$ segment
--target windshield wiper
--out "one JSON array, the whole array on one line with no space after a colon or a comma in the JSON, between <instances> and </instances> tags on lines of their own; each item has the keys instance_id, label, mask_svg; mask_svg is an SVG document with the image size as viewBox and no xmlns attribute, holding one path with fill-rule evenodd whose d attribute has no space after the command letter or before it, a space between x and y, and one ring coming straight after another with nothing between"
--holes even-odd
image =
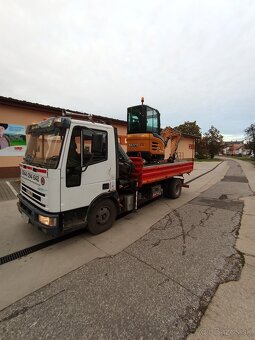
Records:
<instances>
[{"instance_id":1,"label":"windshield wiper","mask_svg":"<svg viewBox=\"0 0 255 340\"><path fill-rule=\"evenodd\" d=\"M54 161L58 161L59 157L58 155L53 155L55 156L52 156L48 158L45 159L45 162L51 161L49 162Z\"/></svg>"},{"instance_id":2,"label":"windshield wiper","mask_svg":"<svg viewBox=\"0 0 255 340\"><path fill-rule=\"evenodd\" d=\"M34 163L31 165L38 167L46 168L45 167L46 164L44 163Z\"/></svg>"},{"instance_id":3,"label":"windshield wiper","mask_svg":"<svg viewBox=\"0 0 255 340\"><path fill-rule=\"evenodd\" d=\"M28 163L31 164L33 162L34 158L35 157L30 154L28 154L25 158L24 156L24 160Z\"/></svg>"}]
</instances>

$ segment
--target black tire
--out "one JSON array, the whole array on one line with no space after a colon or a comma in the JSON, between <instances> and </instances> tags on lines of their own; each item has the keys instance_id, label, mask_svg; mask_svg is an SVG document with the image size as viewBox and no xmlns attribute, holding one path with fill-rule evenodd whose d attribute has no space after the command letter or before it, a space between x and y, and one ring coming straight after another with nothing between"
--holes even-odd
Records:
<instances>
[{"instance_id":1,"label":"black tire","mask_svg":"<svg viewBox=\"0 0 255 340\"><path fill-rule=\"evenodd\" d=\"M104 199L100 201L99 201L90 209L88 217L88 224L87 229L93 234L99 234L111 228L112 225L116 218L117 212L116 207L113 201L109 199Z\"/></svg>"},{"instance_id":2,"label":"black tire","mask_svg":"<svg viewBox=\"0 0 255 340\"><path fill-rule=\"evenodd\" d=\"M181 179L177 178L173 178L167 182L164 189L164 195L165 197L174 199L178 198L181 194L182 188L182 183Z\"/></svg>"}]
</instances>

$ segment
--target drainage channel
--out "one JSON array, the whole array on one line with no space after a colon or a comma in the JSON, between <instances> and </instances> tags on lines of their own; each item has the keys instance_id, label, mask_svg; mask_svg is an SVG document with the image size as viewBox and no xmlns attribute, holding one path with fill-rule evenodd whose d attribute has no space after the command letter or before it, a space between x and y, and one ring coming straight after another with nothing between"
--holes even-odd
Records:
<instances>
[{"instance_id":1,"label":"drainage channel","mask_svg":"<svg viewBox=\"0 0 255 340\"><path fill-rule=\"evenodd\" d=\"M6 263L11 262L15 260L28 255L35 252L50 246L66 240L79 235L85 232L85 228L82 228L69 233L57 238L43 242L33 246L20 250L10 254L4 256L0 258L0 265L2 265ZM201 177L209 173L217 168L222 162L220 162L220 163L210 170L186 182L186 184L188 184Z\"/></svg>"},{"instance_id":2,"label":"drainage channel","mask_svg":"<svg viewBox=\"0 0 255 340\"><path fill-rule=\"evenodd\" d=\"M0 265L2 265L28 255L37 251L66 240L79 235L85 232L85 228L77 230L74 231L54 239L43 242L35 245L15 252L4 256L0 258Z\"/></svg>"},{"instance_id":3,"label":"drainage channel","mask_svg":"<svg viewBox=\"0 0 255 340\"><path fill-rule=\"evenodd\" d=\"M187 184L188 184L198 179L199 178L200 178L216 169L219 165L220 165L225 161L222 161L215 166L215 167L200 175L184 183Z\"/></svg>"}]
</instances>

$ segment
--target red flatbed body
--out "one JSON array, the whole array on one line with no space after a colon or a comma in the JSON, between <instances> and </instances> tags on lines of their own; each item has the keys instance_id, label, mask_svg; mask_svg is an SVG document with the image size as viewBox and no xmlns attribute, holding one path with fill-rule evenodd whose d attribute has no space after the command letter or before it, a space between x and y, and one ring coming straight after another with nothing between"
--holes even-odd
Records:
<instances>
[{"instance_id":1,"label":"red flatbed body","mask_svg":"<svg viewBox=\"0 0 255 340\"><path fill-rule=\"evenodd\" d=\"M189 174L193 170L194 162L192 161L182 161L174 163L166 163L158 164L144 165L141 157L130 157L135 167L135 170L132 177L138 181L138 187L142 187L143 185L161 181L176 176L181 176L185 174Z\"/></svg>"}]
</instances>

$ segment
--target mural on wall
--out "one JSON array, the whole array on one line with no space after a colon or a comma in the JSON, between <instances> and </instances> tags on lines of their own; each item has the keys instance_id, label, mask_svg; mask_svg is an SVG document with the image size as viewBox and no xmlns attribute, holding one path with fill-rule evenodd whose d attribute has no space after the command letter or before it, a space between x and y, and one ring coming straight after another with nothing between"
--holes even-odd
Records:
<instances>
[{"instance_id":1,"label":"mural on wall","mask_svg":"<svg viewBox=\"0 0 255 340\"><path fill-rule=\"evenodd\" d=\"M23 156L25 155L26 147L26 127L24 126L12 124L2 123L0 123L0 156Z\"/></svg>"}]
</instances>

